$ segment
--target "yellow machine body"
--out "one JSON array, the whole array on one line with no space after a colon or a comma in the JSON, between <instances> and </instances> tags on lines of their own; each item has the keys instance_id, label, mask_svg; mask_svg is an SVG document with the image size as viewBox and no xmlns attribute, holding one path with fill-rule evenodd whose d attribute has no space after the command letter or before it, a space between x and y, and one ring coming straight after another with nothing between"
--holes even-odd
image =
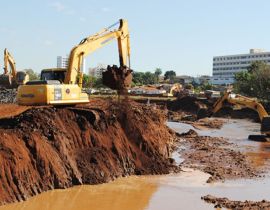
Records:
<instances>
[{"instance_id":1,"label":"yellow machine body","mask_svg":"<svg viewBox=\"0 0 270 210\"><path fill-rule=\"evenodd\" d=\"M87 94L82 92L80 87L78 85L72 84L39 84L35 85L23 85L19 86L18 91L17 98L17 102L22 105L42 105L46 104L57 105L69 105L81 103L88 103L89 101L88 96Z\"/></svg>"}]
</instances>

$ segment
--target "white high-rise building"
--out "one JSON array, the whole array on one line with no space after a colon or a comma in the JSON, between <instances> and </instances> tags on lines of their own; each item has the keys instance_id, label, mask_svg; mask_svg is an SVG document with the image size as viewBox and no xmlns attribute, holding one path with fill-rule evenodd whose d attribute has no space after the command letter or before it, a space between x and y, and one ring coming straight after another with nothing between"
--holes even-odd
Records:
<instances>
[{"instance_id":1,"label":"white high-rise building","mask_svg":"<svg viewBox=\"0 0 270 210\"><path fill-rule=\"evenodd\" d=\"M245 71L247 70L247 68L252 62L257 61L263 61L270 65L270 52L265 52L264 50L260 49L250 49L250 53L248 54L229 55L223 56L217 56L213 57L213 74L212 83L215 84L232 84L234 81L234 74L238 72Z\"/></svg>"},{"instance_id":2,"label":"white high-rise building","mask_svg":"<svg viewBox=\"0 0 270 210\"><path fill-rule=\"evenodd\" d=\"M57 56L57 68L67 68L68 66L68 56L65 57L61 56Z\"/></svg>"},{"instance_id":3,"label":"white high-rise building","mask_svg":"<svg viewBox=\"0 0 270 210\"><path fill-rule=\"evenodd\" d=\"M89 68L89 75L97 78L101 78L102 77L102 73L106 68L107 65L103 64L98 64L97 67L91 68Z\"/></svg>"},{"instance_id":4,"label":"white high-rise building","mask_svg":"<svg viewBox=\"0 0 270 210\"><path fill-rule=\"evenodd\" d=\"M57 56L57 68L68 68L68 62L69 56L64 57L62 56ZM81 69L83 73L87 73L85 71L86 62L84 58L83 58L81 66Z\"/></svg>"}]
</instances>

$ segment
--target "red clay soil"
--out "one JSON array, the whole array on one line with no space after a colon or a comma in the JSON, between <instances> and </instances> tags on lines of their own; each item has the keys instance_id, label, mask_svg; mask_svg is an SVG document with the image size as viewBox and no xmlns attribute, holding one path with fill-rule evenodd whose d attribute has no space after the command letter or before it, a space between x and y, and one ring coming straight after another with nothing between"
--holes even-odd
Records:
<instances>
[{"instance_id":1,"label":"red clay soil","mask_svg":"<svg viewBox=\"0 0 270 210\"><path fill-rule=\"evenodd\" d=\"M29 106L20 106L16 104L1 104L0 107L0 119L5 118L9 118L20 114L29 109L31 109L31 107Z\"/></svg>"},{"instance_id":2,"label":"red clay soil","mask_svg":"<svg viewBox=\"0 0 270 210\"><path fill-rule=\"evenodd\" d=\"M132 102L124 104L102 100L95 100L84 106L60 108L48 107L32 108L15 117L0 119L0 166L0 204L24 200L29 197L50 189L59 188L65 188L80 184L95 184L107 182L118 177L136 174L162 174L167 173L174 168L169 157L170 149L174 136L165 125L166 118L164 113L159 110L152 110L145 106Z\"/></svg>"}]
</instances>

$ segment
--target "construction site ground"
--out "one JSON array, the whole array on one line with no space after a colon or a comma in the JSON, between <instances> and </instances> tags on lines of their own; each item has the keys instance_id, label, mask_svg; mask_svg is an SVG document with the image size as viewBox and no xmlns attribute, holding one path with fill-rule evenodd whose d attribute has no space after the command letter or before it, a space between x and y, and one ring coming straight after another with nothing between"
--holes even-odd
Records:
<instances>
[{"instance_id":1,"label":"construction site ground","mask_svg":"<svg viewBox=\"0 0 270 210\"><path fill-rule=\"evenodd\" d=\"M182 207L197 209L193 205L202 209L212 209L212 206L203 201L214 204L218 207L232 208L245 209L267 209L270 197L257 197L243 193L240 197L234 194L235 185L239 184L237 180L267 180L269 167L268 158L268 144L259 142L254 143L247 140L250 123L247 119L241 121L225 118L227 112L217 118L205 118L198 120L198 111L203 107L209 108L209 104L191 97L186 97L179 100L162 98L150 99L143 97L129 99L113 97L109 98L92 97L90 104L72 107L26 107L13 104L0 104L0 133L2 137L0 141L0 162L2 166L0 173L0 203L4 204L24 200L48 190L63 188L84 184L97 184L111 181L117 178L130 175L173 174L153 179L149 183L147 176L144 181L135 179L131 184L137 183L149 189L135 196L145 198L143 207L129 209L159 209L151 198L155 192L159 192L159 185L170 187L173 181L179 188L178 194L184 196L187 186L178 183L201 170L200 179L200 184L195 187L197 196L188 198L189 203ZM230 191L222 190L226 183L234 182L230 197ZM230 129L235 127L241 130L241 125L245 125L241 134L236 132L234 137ZM256 116L251 110L245 110L251 114L246 116L256 120ZM243 117L243 112L236 111L234 117ZM117 181L122 185L126 181L121 179ZM243 204L245 198L252 201ZM9 209L7 204L3 209ZM167 201L173 202L169 197ZM239 199L242 201L229 201ZM244 184L244 189L249 187ZM193 180L196 184L198 179Z\"/></svg>"}]
</instances>

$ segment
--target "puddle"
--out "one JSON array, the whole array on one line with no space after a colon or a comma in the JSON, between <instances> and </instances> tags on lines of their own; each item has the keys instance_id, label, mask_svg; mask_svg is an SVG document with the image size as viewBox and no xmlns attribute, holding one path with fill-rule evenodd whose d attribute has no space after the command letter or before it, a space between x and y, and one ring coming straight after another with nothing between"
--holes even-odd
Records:
<instances>
[{"instance_id":1,"label":"puddle","mask_svg":"<svg viewBox=\"0 0 270 210\"><path fill-rule=\"evenodd\" d=\"M197 170L188 169L184 169L184 172L177 174L158 176L133 176L125 178L121 178L108 184L79 186L63 190L52 190L31 198L28 201L7 205L0 207L0 210L72 210L76 209L83 210L91 209L96 210L163 210L190 209L199 210L213 209L213 205L210 205L201 200L201 196L209 194L219 197L227 197L233 200L261 200L263 199L270 200L270 180L269 176L261 179L227 181L223 183L215 183L207 184L206 181L209 177L209 175ZM269 160L270 143L264 143L248 141L247 137L250 132L259 133L259 124L244 120L227 120L223 127L219 130L212 129L210 130L198 130L187 124L168 122L168 126L178 132L185 132L192 128L201 135L218 136L216 137L225 136L242 147L243 145L250 158L256 159L258 166L266 164ZM176 151L173 156L178 165L183 160Z\"/></svg>"}]
</instances>

